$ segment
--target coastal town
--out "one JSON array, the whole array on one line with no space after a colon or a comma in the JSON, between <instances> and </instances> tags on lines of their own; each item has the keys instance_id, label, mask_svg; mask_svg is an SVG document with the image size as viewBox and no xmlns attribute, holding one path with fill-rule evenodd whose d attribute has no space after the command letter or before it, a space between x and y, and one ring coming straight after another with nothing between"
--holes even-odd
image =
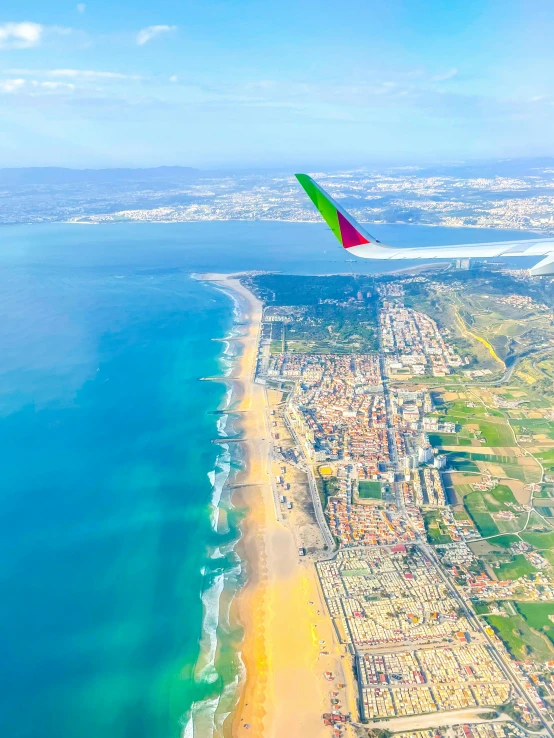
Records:
<instances>
[{"instance_id":1,"label":"coastal town","mask_svg":"<svg viewBox=\"0 0 554 738\"><path fill-rule=\"evenodd\" d=\"M317 215L306 203L289 171L265 172L230 171L222 173L175 167L162 174L156 171L129 172L121 179L112 181L108 196L95 180L82 183L57 181L55 187L45 187L44 183L31 181L0 201L0 223L55 221L64 220L81 223L138 222L271 221L300 223L317 222ZM420 167L380 168L313 172L315 176L336 199L351 204L353 214L360 222L414 224L435 226L522 229L537 230L549 235L554 229L552 213L554 204L552 163L523 162L506 168L506 162L497 164L493 175L486 166L481 173L454 166L438 171Z\"/></svg>"},{"instance_id":2,"label":"coastal town","mask_svg":"<svg viewBox=\"0 0 554 738\"><path fill-rule=\"evenodd\" d=\"M245 285L265 303L257 352L255 380L268 395L267 427L271 437L271 480L276 518L290 528L296 540L300 567L315 567L320 595L332 626L338 663L327 639L320 644L321 678L330 682L329 704L320 717L332 736L381 735L383 731L408 738L523 736L530 732L554 736L554 397L536 386L537 373L554 378L549 356L554 346L554 313L548 290L531 285L524 272L478 274L470 293L460 271L451 274L389 278L319 278L321 289L302 293L300 278L263 274L244 278ZM516 322L522 327L516 340L506 341L498 326ZM352 316L368 328L362 336L347 330ZM345 695L348 679L335 669L350 669L354 694Z\"/></svg>"}]
</instances>

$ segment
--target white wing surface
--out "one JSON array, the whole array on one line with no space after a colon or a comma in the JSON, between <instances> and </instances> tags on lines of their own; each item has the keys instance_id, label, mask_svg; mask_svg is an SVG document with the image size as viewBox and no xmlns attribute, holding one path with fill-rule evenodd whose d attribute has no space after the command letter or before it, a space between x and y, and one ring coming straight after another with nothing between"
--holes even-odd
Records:
<instances>
[{"instance_id":1,"label":"white wing surface","mask_svg":"<svg viewBox=\"0 0 554 738\"><path fill-rule=\"evenodd\" d=\"M531 274L538 276L554 274L554 238L545 238L476 243L441 246L394 247L382 243L369 234L362 226L312 179L306 174L297 174L296 177L339 241L351 254L361 258L384 260L440 259L539 256L547 256L530 270Z\"/></svg>"}]
</instances>

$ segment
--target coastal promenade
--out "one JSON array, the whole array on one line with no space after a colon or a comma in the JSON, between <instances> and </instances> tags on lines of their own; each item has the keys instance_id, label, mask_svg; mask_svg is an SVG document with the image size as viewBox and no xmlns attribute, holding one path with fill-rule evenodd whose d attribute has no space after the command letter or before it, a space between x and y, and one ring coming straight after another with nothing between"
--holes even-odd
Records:
<instances>
[{"instance_id":1,"label":"coastal promenade","mask_svg":"<svg viewBox=\"0 0 554 738\"><path fill-rule=\"evenodd\" d=\"M306 461L306 472L316 521L319 527L329 553L334 551L336 544L333 538L326 520L321 501L316 484L312 466ZM289 420L286 412L284 416L285 423L291 435L295 440L298 447L302 449L302 440L297 434Z\"/></svg>"}]
</instances>

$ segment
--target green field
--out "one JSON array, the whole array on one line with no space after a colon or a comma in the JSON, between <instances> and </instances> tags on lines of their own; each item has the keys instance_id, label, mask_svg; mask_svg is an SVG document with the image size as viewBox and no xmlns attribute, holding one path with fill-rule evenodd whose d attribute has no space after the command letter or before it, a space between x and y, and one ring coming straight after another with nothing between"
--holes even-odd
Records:
<instances>
[{"instance_id":1,"label":"green field","mask_svg":"<svg viewBox=\"0 0 554 738\"><path fill-rule=\"evenodd\" d=\"M485 618L495 630L510 652L519 660L525 660L531 658L541 661L546 661L552 658L554 651L547 641L540 636L533 632L523 617L519 615L510 617L506 617L494 615L490 615Z\"/></svg>"},{"instance_id":2,"label":"green field","mask_svg":"<svg viewBox=\"0 0 554 738\"><path fill-rule=\"evenodd\" d=\"M516 502L510 489L504 485L499 485L496 489L485 492L473 491L465 495L464 500L464 505L468 513L474 522L482 536L486 537L503 532L491 516L490 513L508 509L504 502Z\"/></svg>"},{"instance_id":3,"label":"green field","mask_svg":"<svg viewBox=\"0 0 554 738\"><path fill-rule=\"evenodd\" d=\"M485 614L485 615L489 613L489 607L487 603L483 602L474 602L473 605L474 611L475 609L476 614L480 615L481 614Z\"/></svg>"},{"instance_id":4,"label":"green field","mask_svg":"<svg viewBox=\"0 0 554 738\"><path fill-rule=\"evenodd\" d=\"M484 513L472 512L471 516L478 530L483 537L486 537L497 534L500 532L494 521L489 513Z\"/></svg>"},{"instance_id":5,"label":"green field","mask_svg":"<svg viewBox=\"0 0 554 738\"><path fill-rule=\"evenodd\" d=\"M372 481L359 481L358 486L358 494L361 499L382 499L382 495L381 486L380 482Z\"/></svg>"},{"instance_id":6,"label":"green field","mask_svg":"<svg viewBox=\"0 0 554 738\"><path fill-rule=\"evenodd\" d=\"M517 500L515 498L511 489L506 485L500 484L489 493L500 503L506 503L517 504Z\"/></svg>"},{"instance_id":7,"label":"green field","mask_svg":"<svg viewBox=\"0 0 554 738\"><path fill-rule=\"evenodd\" d=\"M488 508L486 503L482 492L478 491L472 491L464 496L464 505L466 509L470 514L474 511L481 512L487 512Z\"/></svg>"},{"instance_id":8,"label":"green field","mask_svg":"<svg viewBox=\"0 0 554 738\"><path fill-rule=\"evenodd\" d=\"M528 483L540 481L541 474L539 466L519 466L517 457L494 454L486 454L475 451L458 450L454 451L447 451L448 465L457 471L466 472L479 472L479 468L475 462L479 461L483 462L494 463L501 465L507 477ZM554 460L551 462L554 468Z\"/></svg>"},{"instance_id":9,"label":"green field","mask_svg":"<svg viewBox=\"0 0 554 738\"><path fill-rule=\"evenodd\" d=\"M489 513L497 513L503 511L512 511L507 503L518 504L510 488L505 485L498 485L495 489L487 491L473 491L464 496L464 505L483 537L488 537L497 533L509 534L521 528L519 517L512 520L494 520ZM499 538L490 542L506 549L515 538L500 536Z\"/></svg>"},{"instance_id":10,"label":"green field","mask_svg":"<svg viewBox=\"0 0 554 738\"><path fill-rule=\"evenodd\" d=\"M554 566L554 551L550 550L545 550L547 551L541 551L541 555L553 566Z\"/></svg>"},{"instance_id":11,"label":"green field","mask_svg":"<svg viewBox=\"0 0 554 738\"><path fill-rule=\"evenodd\" d=\"M549 470L554 470L554 450L548 450L546 451L541 451L536 454L538 460L539 459L543 466Z\"/></svg>"},{"instance_id":12,"label":"green field","mask_svg":"<svg viewBox=\"0 0 554 738\"><path fill-rule=\"evenodd\" d=\"M501 564L494 570L499 580L514 580L519 578L536 572L536 568L521 554L515 556L511 562Z\"/></svg>"},{"instance_id":13,"label":"green field","mask_svg":"<svg viewBox=\"0 0 554 738\"><path fill-rule=\"evenodd\" d=\"M424 513L424 519L425 527L429 542L434 545L442 544L451 542L451 538L443 524L441 524L441 518L440 513L436 510L432 510Z\"/></svg>"},{"instance_id":14,"label":"green field","mask_svg":"<svg viewBox=\"0 0 554 738\"><path fill-rule=\"evenodd\" d=\"M487 412L489 416L503 418L502 412L492 409L486 409L481 403L474 403L476 407L467 407L465 400L458 400L453 402L448 403L448 408L445 416L446 420L457 422L467 422L468 416L482 418ZM457 416L460 420L456 421Z\"/></svg>"},{"instance_id":15,"label":"green field","mask_svg":"<svg viewBox=\"0 0 554 738\"><path fill-rule=\"evenodd\" d=\"M528 430L535 434L544 434L551 439L554 438L554 422L543 419L512 419L511 424L518 433L521 433L523 429Z\"/></svg>"},{"instance_id":16,"label":"green field","mask_svg":"<svg viewBox=\"0 0 554 738\"><path fill-rule=\"evenodd\" d=\"M549 616L554 617L554 603L525 603L515 603L517 609L530 627L542 633L552 642L554 642L554 623Z\"/></svg>"},{"instance_id":17,"label":"green field","mask_svg":"<svg viewBox=\"0 0 554 738\"><path fill-rule=\"evenodd\" d=\"M478 491L474 491L467 495L463 503L479 511L497 512L510 509L505 503L518 504L510 488L505 485L499 485L495 488L484 492Z\"/></svg>"},{"instance_id":18,"label":"green field","mask_svg":"<svg viewBox=\"0 0 554 738\"><path fill-rule=\"evenodd\" d=\"M466 495L472 492L473 490L472 484L468 482L466 483L460 483L454 485L454 489L458 497L462 498ZM471 479L475 479L471 477L467 479Z\"/></svg>"},{"instance_id":19,"label":"green field","mask_svg":"<svg viewBox=\"0 0 554 738\"><path fill-rule=\"evenodd\" d=\"M462 433L465 435L474 433L467 430L465 426L469 424L478 425L482 437L485 439L487 446L500 447L513 446L514 442L514 438L513 433L510 427L505 421L503 413L497 410L487 409L480 405L470 408L467 407L465 402L460 401L450 404L447 413L441 419L462 425ZM498 421L487 419L491 417L498 418Z\"/></svg>"},{"instance_id":20,"label":"green field","mask_svg":"<svg viewBox=\"0 0 554 738\"><path fill-rule=\"evenodd\" d=\"M469 516L465 510L461 511L455 511L453 512L453 516L455 520L460 521L470 520Z\"/></svg>"},{"instance_id":21,"label":"green field","mask_svg":"<svg viewBox=\"0 0 554 738\"><path fill-rule=\"evenodd\" d=\"M504 535L500 535L488 541L492 545L508 549L512 543L516 543L519 539L518 536L508 534Z\"/></svg>"},{"instance_id":22,"label":"green field","mask_svg":"<svg viewBox=\"0 0 554 738\"><path fill-rule=\"evenodd\" d=\"M526 478L527 474L526 473L525 468L520 466L516 464L511 464L505 463L501 465L506 475L510 478L525 482L536 481L533 474L533 470L531 469L531 474L534 478Z\"/></svg>"},{"instance_id":23,"label":"green field","mask_svg":"<svg viewBox=\"0 0 554 738\"><path fill-rule=\"evenodd\" d=\"M514 443L514 439L513 434L509 426L505 423L501 423L479 420L478 422L481 433L485 439L488 446L499 447L512 446Z\"/></svg>"},{"instance_id":24,"label":"green field","mask_svg":"<svg viewBox=\"0 0 554 738\"><path fill-rule=\"evenodd\" d=\"M524 532L520 535L522 539L531 545L539 549L549 549L554 548L554 531L550 532Z\"/></svg>"}]
</instances>

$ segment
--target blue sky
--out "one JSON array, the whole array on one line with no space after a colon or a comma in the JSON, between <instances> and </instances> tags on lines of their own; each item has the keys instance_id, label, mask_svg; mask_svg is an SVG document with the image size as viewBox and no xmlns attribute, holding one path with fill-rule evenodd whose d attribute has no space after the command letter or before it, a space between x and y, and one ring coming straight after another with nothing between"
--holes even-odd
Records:
<instances>
[{"instance_id":1,"label":"blue sky","mask_svg":"<svg viewBox=\"0 0 554 738\"><path fill-rule=\"evenodd\" d=\"M554 4L549 0L340 0L132 0L91 0L85 3L3 0L0 11L0 166L148 166L176 164L204 167L346 167L376 163L411 163L554 154Z\"/></svg>"}]
</instances>

